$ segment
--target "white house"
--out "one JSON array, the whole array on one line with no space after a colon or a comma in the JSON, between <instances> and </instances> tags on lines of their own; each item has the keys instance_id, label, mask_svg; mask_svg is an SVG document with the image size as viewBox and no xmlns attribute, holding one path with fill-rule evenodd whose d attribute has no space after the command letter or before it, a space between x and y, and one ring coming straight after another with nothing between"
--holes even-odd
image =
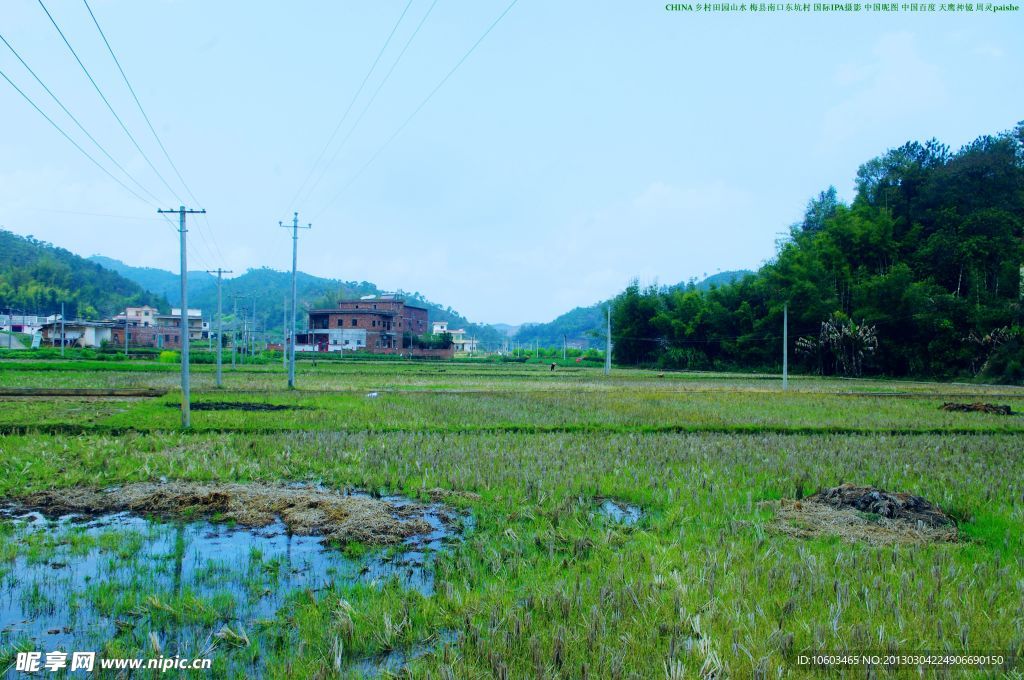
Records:
<instances>
[{"instance_id":1,"label":"white house","mask_svg":"<svg viewBox=\"0 0 1024 680\"><path fill-rule=\"evenodd\" d=\"M477 348L477 344L475 339L467 338L465 329L449 329L447 321L435 321L432 325L432 334L439 335L445 333L451 335L454 348L456 352L475 352Z\"/></svg>"},{"instance_id":2,"label":"white house","mask_svg":"<svg viewBox=\"0 0 1024 680\"><path fill-rule=\"evenodd\" d=\"M48 321L42 328L43 344L53 346L61 346L63 337L63 344L68 347L97 348L111 341L114 324L109 322L102 322L75 320L66 320L63 325L63 336L61 323L59 316L54 320Z\"/></svg>"}]
</instances>

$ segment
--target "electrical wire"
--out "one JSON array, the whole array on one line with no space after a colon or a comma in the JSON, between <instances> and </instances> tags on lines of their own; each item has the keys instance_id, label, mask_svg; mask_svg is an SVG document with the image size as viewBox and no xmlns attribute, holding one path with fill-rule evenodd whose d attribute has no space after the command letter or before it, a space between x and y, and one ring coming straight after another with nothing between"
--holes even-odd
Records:
<instances>
[{"instance_id":1,"label":"electrical wire","mask_svg":"<svg viewBox=\"0 0 1024 680\"><path fill-rule=\"evenodd\" d=\"M409 0L387 37L344 112L311 168L291 201L293 207L333 141L372 74L412 4L413 0Z\"/></svg>"},{"instance_id":2,"label":"electrical wire","mask_svg":"<svg viewBox=\"0 0 1024 680\"><path fill-rule=\"evenodd\" d=\"M14 55L23 66L33 77L36 81L47 93L53 100L99 150L127 177L144 193L154 201L159 200L150 192L110 154L88 131L77 118L67 108L63 103L42 80L1 33L0 39Z\"/></svg>"},{"instance_id":3,"label":"electrical wire","mask_svg":"<svg viewBox=\"0 0 1024 680\"><path fill-rule=\"evenodd\" d=\"M80 145L62 128L54 121L24 92L10 79L4 71L0 70L0 75L52 126L80 152L103 172L136 198L142 202L150 206L155 208L156 204L144 198L126 184L120 179L113 175L106 167L101 164Z\"/></svg>"},{"instance_id":4,"label":"electrical wire","mask_svg":"<svg viewBox=\"0 0 1024 680\"><path fill-rule=\"evenodd\" d=\"M196 205L201 205L175 164L158 134L128 78L121 64L90 6L87 0L82 0L110 55L115 63L130 93L149 129L167 161L189 196ZM206 213L202 213L210 239L217 256L223 261L223 255L216 240L213 230L206 218ZM200 228L199 233L211 255L215 255L210 248L210 244Z\"/></svg>"},{"instance_id":5,"label":"electrical wire","mask_svg":"<svg viewBox=\"0 0 1024 680\"><path fill-rule=\"evenodd\" d=\"M0 77L7 81L15 91L25 99L32 107L41 116L83 155L106 175L141 202L156 210L159 205L143 197L113 174L90 154L77 142L58 124L37 105L34 100L30 97L13 82L4 71L0 68ZM163 219L176 233L178 229L164 214ZM185 252L190 252L193 258L202 260L195 251L187 248Z\"/></svg>"},{"instance_id":6,"label":"electrical wire","mask_svg":"<svg viewBox=\"0 0 1024 680\"><path fill-rule=\"evenodd\" d=\"M434 0L408 39L385 75L379 83L345 136L340 143L329 161L323 168L317 179L307 193L307 200L325 176L327 171L333 164L342 150L357 128L363 118L376 99L383 87L388 81L404 55L437 4L438 0Z\"/></svg>"},{"instance_id":7,"label":"electrical wire","mask_svg":"<svg viewBox=\"0 0 1024 680\"><path fill-rule=\"evenodd\" d=\"M316 220L347 190L406 127L470 56L484 40L511 10L519 0L513 0L504 10L488 27L478 39L467 51L394 132L372 155L337 193L335 193L317 214Z\"/></svg>"},{"instance_id":8,"label":"electrical wire","mask_svg":"<svg viewBox=\"0 0 1024 680\"><path fill-rule=\"evenodd\" d=\"M183 202L175 191L155 166L141 147L124 122L114 109L68 40L66 36L45 5L42 0L37 0L43 10L94 88L110 112L117 121L136 149L163 184L179 202Z\"/></svg>"}]
</instances>

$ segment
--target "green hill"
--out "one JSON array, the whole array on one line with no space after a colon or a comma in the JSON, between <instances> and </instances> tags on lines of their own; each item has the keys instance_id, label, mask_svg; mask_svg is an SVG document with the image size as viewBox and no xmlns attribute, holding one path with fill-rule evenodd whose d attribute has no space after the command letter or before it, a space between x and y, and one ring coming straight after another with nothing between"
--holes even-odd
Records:
<instances>
[{"instance_id":1,"label":"green hill","mask_svg":"<svg viewBox=\"0 0 1024 680\"><path fill-rule=\"evenodd\" d=\"M564 339L572 346L601 349L605 348L606 302L600 302L587 307L578 307L547 323L524 324L511 336L514 340L528 345L537 342L544 347L560 347ZM754 273L748 270L738 270L717 273L700 281L696 279L669 287L664 290L687 289L705 291L738 281Z\"/></svg>"},{"instance_id":2,"label":"green hill","mask_svg":"<svg viewBox=\"0 0 1024 680\"><path fill-rule=\"evenodd\" d=\"M223 306L226 323L231 323L237 302L239 318L251 319L254 299L257 328L269 330L272 337L280 336L286 301L290 304L291 290L291 273L258 267L233 278L225 278L222 285ZM300 310L335 306L338 300L385 293L373 283L362 281L344 281L297 272L297 294ZM133 267L115 259L94 255L89 260L119 273L151 291L163 295L172 306L180 304L180 283L178 274L155 268ZM455 310L430 301L420 294L397 291L412 303L427 307L431 321L448 321L454 327L462 327L475 337L489 343L496 343L500 333L489 326L473 324ZM201 309L208 319L215 313L217 296L216 277L205 272L189 272L189 307ZM303 326L304 316L300 313L298 325Z\"/></svg>"},{"instance_id":3,"label":"green hill","mask_svg":"<svg viewBox=\"0 0 1024 680\"><path fill-rule=\"evenodd\" d=\"M803 220L793 225L774 258L754 275L712 290L642 288L635 282L614 300L613 325L616 362L696 369L751 368L778 370L783 312L788 305L790 368L809 372L933 377L976 376L1009 382L1024 382L1024 139L1024 121L1013 130L979 138L954 152L936 140L906 143L864 163L856 174L856 194L849 206L838 199L833 186L809 200Z\"/></svg>"},{"instance_id":4,"label":"green hill","mask_svg":"<svg viewBox=\"0 0 1024 680\"><path fill-rule=\"evenodd\" d=\"M180 279L179 274L156 268L140 267L131 266L119 260L99 255L91 255L88 260L117 273L130 280L135 282L145 289L151 292L166 298L171 305L176 306L180 305ZM201 292L216 285L216 277L204 271L189 271L188 281L190 301Z\"/></svg>"},{"instance_id":5,"label":"green hill","mask_svg":"<svg viewBox=\"0 0 1024 680\"><path fill-rule=\"evenodd\" d=\"M74 317L96 319L114 314L128 305L148 304L159 307L167 307L167 300L157 293L149 292L137 283L97 264L63 249L29 236L24 237L0 229L0 309L10 308L28 314L50 315L60 311L61 303L65 303L65 315L70 318Z\"/></svg>"}]
</instances>

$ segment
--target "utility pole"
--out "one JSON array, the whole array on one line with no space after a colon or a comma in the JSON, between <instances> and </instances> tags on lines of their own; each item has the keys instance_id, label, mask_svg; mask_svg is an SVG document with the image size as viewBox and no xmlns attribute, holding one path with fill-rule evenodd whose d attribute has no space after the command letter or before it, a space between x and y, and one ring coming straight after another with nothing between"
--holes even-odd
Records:
<instances>
[{"instance_id":1,"label":"utility pole","mask_svg":"<svg viewBox=\"0 0 1024 680\"><path fill-rule=\"evenodd\" d=\"M784 317L783 340L783 377L782 386L784 391L788 390L788 303L784 305Z\"/></svg>"},{"instance_id":2,"label":"utility pole","mask_svg":"<svg viewBox=\"0 0 1024 680\"><path fill-rule=\"evenodd\" d=\"M253 302L252 317L253 321L252 340L250 356L254 358L255 357L256 347L257 320L256 317L256 295L253 295Z\"/></svg>"},{"instance_id":3,"label":"utility pole","mask_svg":"<svg viewBox=\"0 0 1024 680\"><path fill-rule=\"evenodd\" d=\"M563 336L563 351L562 355L563 361L565 361L567 357L567 337L564 333Z\"/></svg>"},{"instance_id":4,"label":"utility pole","mask_svg":"<svg viewBox=\"0 0 1024 680\"><path fill-rule=\"evenodd\" d=\"M64 309L64 304L62 301L61 306L61 357L64 358L65 334Z\"/></svg>"},{"instance_id":5,"label":"utility pole","mask_svg":"<svg viewBox=\"0 0 1024 680\"><path fill-rule=\"evenodd\" d=\"M610 375L611 367L612 347L611 324L611 308L609 304L607 311L606 349L605 366L604 371L605 375Z\"/></svg>"},{"instance_id":6,"label":"utility pole","mask_svg":"<svg viewBox=\"0 0 1024 680\"><path fill-rule=\"evenodd\" d=\"M239 339L238 326L238 299L248 299L251 295L234 293L232 296L234 303L233 337L232 340L232 367L235 367L236 357L241 363L245 363L245 357L248 352L248 319L244 317L244 310L243 308L242 329L241 336ZM242 347L239 353L236 348L239 343Z\"/></svg>"},{"instance_id":7,"label":"utility pole","mask_svg":"<svg viewBox=\"0 0 1024 680\"><path fill-rule=\"evenodd\" d=\"M291 348L289 365L288 386L289 389L295 389L296 332L297 292L296 276L297 266L297 246L299 225L298 220L298 211L293 214L293 224L291 228L293 232L292 274L291 291L292 295L291 310ZM283 223L279 221L279 227L287 228ZM311 229L312 225L308 224L304 229Z\"/></svg>"},{"instance_id":8,"label":"utility pole","mask_svg":"<svg viewBox=\"0 0 1024 680\"><path fill-rule=\"evenodd\" d=\"M128 334L128 319L127 306L125 310L124 341L124 354L127 359L128 356L129 341Z\"/></svg>"},{"instance_id":9,"label":"utility pole","mask_svg":"<svg viewBox=\"0 0 1024 680\"><path fill-rule=\"evenodd\" d=\"M218 388L222 387L222 346L223 342L222 309L222 275L226 273L234 273L230 270L224 270L220 268L214 271L207 270L207 273L217 273L217 333L218 342L216 354L216 385Z\"/></svg>"},{"instance_id":10,"label":"utility pole","mask_svg":"<svg viewBox=\"0 0 1024 680\"><path fill-rule=\"evenodd\" d=\"M283 367L287 372L288 362L288 351L287 353L288 341L287 314L288 308L287 298L285 298L283 304L282 333L282 357Z\"/></svg>"},{"instance_id":11,"label":"utility pole","mask_svg":"<svg viewBox=\"0 0 1024 680\"><path fill-rule=\"evenodd\" d=\"M232 338L232 369L235 369L236 365L236 351L237 329L237 296L233 295L233 305Z\"/></svg>"},{"instance_id":12,"label":"utility pole","mask_svg":"<svg viewBox=\"0 0 1024 680\"><path fill-rule=\"evenodd\" d=\"M197 210L187 209L182 205L176 210L166 210L158 209L158 213L178 213L179 217L180 251L181 306L180 315L181 345L182 422L182 427L186 429L190 427L190 403L189 340L187 291L186 214L205 214L205 209Z\"/></svg>"}]
</instances>

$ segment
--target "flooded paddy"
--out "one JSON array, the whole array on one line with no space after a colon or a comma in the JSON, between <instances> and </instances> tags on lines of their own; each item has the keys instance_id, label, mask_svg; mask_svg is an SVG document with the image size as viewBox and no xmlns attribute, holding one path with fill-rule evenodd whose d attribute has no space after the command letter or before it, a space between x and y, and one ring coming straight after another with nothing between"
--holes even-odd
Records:
<instances>
[{"instance_id":1,"label":"flooded paddy","mask_svg":"<svg viewBox=\"0 0 1024 680\"><path fill-rule=\"evenodd\" d=\"M264 517L258 503L238 491L244 485L225 485L234 496L250 503L244 515L225 501L215 517L194 508L184 514L127 509L123 499L181 498L168 491L201 488L170 483L106 490L68 490L43 513L18 504L0 512L0 665L6 671L15 651L92 650L103 656L135 656L138 649L154 656L212 657L226 672L253 672L261 667L261 633L273 626L277 612L299 596L309 598L344 586L395 587L429 596L434 590L433 557L458 537L470 520L439 504L422 505L400 497L374 499L362 494L336 494L313 487L251 487L282 494L294 504ZM366 674L396 669L447 639L441 634L408 648L398 645L386 654L347 658L344 667ZM349 497L356 521L369 523L370 531L349 530L337 504ZM108 508L101 514L68 510L97 501L97 494L118 495L121 501L98 504ZM320 522L316 509L338 524L333 528ZM296 506L296 498L305 498L316 507ZM38 508L42 495L30 498ZM300 496L287 495L297 488Z\"/></svg>"}]
</instances>

